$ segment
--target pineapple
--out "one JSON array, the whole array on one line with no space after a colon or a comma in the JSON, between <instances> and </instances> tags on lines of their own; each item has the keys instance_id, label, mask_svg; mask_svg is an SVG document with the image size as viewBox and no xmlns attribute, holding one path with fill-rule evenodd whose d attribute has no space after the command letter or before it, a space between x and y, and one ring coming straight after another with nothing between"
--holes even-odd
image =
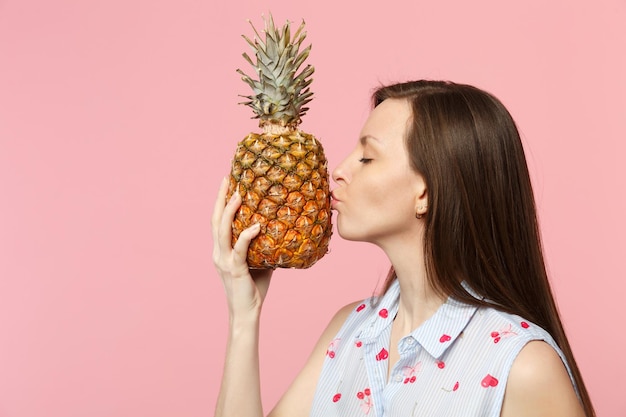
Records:
<instances>
[{"instance_id":1,"label":"pineapple","mask_svg":"<svg viewBox=\"0 0 626 417\"><path fill-rule=\"evenodd\" d=\"M289 21L281 28L276 28L271 14L265 21L265 42L251 23L256 36L253 41L243 36L256 54L256 63L244 52L243 57L254 67L259 80L252 79L239 69L237 71L253 91L244 103L252 109L263 132L249 134L238 144L232 164L227 199L236 191L242 196L242 204L235 216L232 226L234 244L243 230L258 222L261 226L261 232L250 244L247 256L248 266L255 269L294 268L308 268L327 253L332 230L327 162L321 143L312 135L298 129L301 119L308 109L305 105L311 101L313 93L309 89L314 69L310 64L297 73L309 54L311 45L299 51L306 36L304 20L292 37Z\"/></svg>"}]
</instances>

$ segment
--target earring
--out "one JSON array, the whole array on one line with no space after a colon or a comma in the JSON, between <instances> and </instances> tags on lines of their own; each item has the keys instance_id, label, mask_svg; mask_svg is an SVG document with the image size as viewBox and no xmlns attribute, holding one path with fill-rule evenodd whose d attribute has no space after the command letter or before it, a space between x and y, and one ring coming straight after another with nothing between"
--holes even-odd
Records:
<instances>
[{"instance_id":1,"label":"earring","mask_svg":"<svg viewBox=\"0 0 626 417\"><path fill-rule=\"evenodd\" d=\"M415 218L416 217L418 219L422 219L424 214L422 213L420 213L428 207L425 206L420 206L416 209L420 212L416 212Z\"/></svg>"}]
</instances>

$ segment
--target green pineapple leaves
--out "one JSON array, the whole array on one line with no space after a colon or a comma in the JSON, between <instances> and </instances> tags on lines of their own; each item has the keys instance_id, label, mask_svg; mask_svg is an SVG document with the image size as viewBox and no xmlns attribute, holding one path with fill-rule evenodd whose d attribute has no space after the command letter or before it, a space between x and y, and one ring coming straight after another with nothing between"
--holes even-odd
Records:
<instances>
[{"instance_id":1,"label":"green pineapple leaves","mask_svg":"<svg viewBox=\"0 0 626 417\"><path fill-rule=\"evenodd\" d=\"M256 62L253 61L247 53L243 53L244 59L255 69L258 79L256 80L247 75L242 70L236 69L243 79L253 90L253 94L249 96L241 96L249 100L241 103L250 106L256 115L252 118L260 118L260 127L268 123L294 128L301 122L301 118L309 108L303 106L312 100L313 92L308 88L313 80L310 76L314 73L314 66L308 65L298 73L298 71L309 55L311 48L311 44L300 51L301 46L306 36L304 20L292 38L289 21L281 28L276 28L271 13L269 19L265 19L264 40L250 21L255 34L254 41L242 35L255 52Z\"/></svg>"}]
</instances>

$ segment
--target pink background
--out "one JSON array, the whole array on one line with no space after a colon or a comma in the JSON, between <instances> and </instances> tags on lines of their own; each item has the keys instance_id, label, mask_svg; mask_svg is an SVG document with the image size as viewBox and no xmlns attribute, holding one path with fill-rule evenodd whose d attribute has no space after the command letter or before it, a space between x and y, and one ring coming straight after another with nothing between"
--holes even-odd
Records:
<instances>
[{"instance_id":1,"label":"pink background","mask_svg":"<svg viewBox=\"0 0 626 417\"><path fill-rule=\"evenodd\" d=\"M550 273L569 336L599 415L626 415L624 388L626 331L624 325L626 203L624 158L626 151L626 4L625 0L577 1L386 1L371 8L341 2L247 1L214 3L206 0L58 1L0 0L0 417L212 416L221 375L227 320L222 288L211 262L210 216L217 186L227 171L237 141L257 126L237 95L249 93L234 69L250 70L240 54L248 49L240 34L252 35L246 18L261 26L260 14L272 11L278 23L306 18L316 72L314 86L316 97L302 127L324 141L332 169L354 144L368 111L370 89L381 83L417 78L440 78L475 84L494 93L509 107L522 130L535 185ZM336 234L330 254L308 271L277 271L263 314L262 339L263 398L268 411L299 369L329 317L342 305L373 293L389 266L376 247L342 241Z\"/></svg>"}]
</instances>

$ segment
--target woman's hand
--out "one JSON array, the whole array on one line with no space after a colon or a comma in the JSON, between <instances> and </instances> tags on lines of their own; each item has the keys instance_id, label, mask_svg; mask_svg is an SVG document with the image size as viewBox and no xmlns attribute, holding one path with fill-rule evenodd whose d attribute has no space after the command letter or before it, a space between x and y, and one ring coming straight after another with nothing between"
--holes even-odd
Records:
<instances>
[{"instance_id":1,"label":"woman's hand","mask_svg":"<svg viewBox=\"0 0 626 417\"><path fill-rule=\"evenodd\" d=\"M220 187L216 201L212 218L213 252L213 261L225 288L231 320L238 318L258 317L264 300L268 290L272 273L272 269L262 270L250 270L246 261L248 248L252 239L257 236L260 230L260 225L256 224L244 230L232 248L232 223L237 210L241 204L241 197L236 191L229 201L225 204L228 183L225 177Z\"/></svg>"}]
</instances>

